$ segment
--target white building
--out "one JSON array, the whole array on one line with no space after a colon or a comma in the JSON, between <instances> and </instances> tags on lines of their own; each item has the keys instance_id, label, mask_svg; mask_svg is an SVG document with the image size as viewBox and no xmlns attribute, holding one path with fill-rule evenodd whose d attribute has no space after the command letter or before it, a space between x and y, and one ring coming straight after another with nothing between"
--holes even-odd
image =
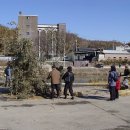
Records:
<instances>
[{"instance_id":1,"label":"white building","mask_svg":"<svg viewBox=\"0 0 130 130\"><path fill-rule=\"evenodd\" d=\"M99 54L99 61L103 60L112 59L120 60L123 59L121 60L128 59L130 60L130 47L128 46L118 46L117 45L116 50L103 50L102 54Z\"/></svg>"}]
</instances>

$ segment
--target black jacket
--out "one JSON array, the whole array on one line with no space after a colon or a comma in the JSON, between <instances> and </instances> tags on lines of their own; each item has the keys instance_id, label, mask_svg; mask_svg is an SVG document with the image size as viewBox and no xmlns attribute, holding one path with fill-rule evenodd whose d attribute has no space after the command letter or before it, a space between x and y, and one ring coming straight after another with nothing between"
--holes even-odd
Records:
<instances>
[{"instance_id":1,"label":"black jacket","mask_svg":"<svg viewBox=\"0 0 130 130\"><path fill-rule=\"evenodd\" d=\"M74 73L72 72L67 72L63 75L62 79L64 79L65 83L73 83L74 81Z\"/></svg>"}]
</instances>

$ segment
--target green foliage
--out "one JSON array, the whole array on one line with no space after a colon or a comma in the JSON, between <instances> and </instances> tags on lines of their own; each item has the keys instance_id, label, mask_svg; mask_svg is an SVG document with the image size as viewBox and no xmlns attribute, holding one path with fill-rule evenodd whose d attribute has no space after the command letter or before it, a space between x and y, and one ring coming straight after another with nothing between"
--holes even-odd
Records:
<instances>
[{"instance_id":1,"label":"green foliage","mask_svg":"<svg viewBox=\"0 0 130 130\"><path fill-rule=\"evenodd\" d=\"M42 89L44 89L45 84L41 81L44 80L44 79L42 75L46 74L43 72L41 75L41 69L39 64L38 63L37 58L34 51L33 53L33 50L32 43L29 41L24 39L15 44L14 52L13 52L16 58L12 63L13 73L12 91L12 93L17 95L18 97L22 98L26 98L33 95L37 95L39 89L42 94Z\"/></svg>"},{"instance_id":2,"label":"green foliage","mask_svg":"<svg viewBox=\"0 0 130 130\"><path fill-rule=\"evenodd\" d=\"M16 41L18 36L17 29L17 28L10 29L7 27L0 25L0 54L9 55L13 54L12 53L12 47L11 49L12 43L13 45Z\"/></svg>"}]
</instances>

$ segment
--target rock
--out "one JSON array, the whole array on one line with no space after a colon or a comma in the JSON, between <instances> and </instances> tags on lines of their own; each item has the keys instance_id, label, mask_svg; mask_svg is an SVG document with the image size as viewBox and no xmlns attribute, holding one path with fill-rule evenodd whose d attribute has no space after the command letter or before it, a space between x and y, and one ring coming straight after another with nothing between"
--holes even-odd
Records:
<instances>
[{"instance_id":1,"label":"rock","mask_svg":"<svg viewBox=\"0 0 130 130\"><path fill-rule=\"evenodd\" d=\"M81 97L83 97L83 92L74 92L74 96Z\"/></svg>"}]
</instances>

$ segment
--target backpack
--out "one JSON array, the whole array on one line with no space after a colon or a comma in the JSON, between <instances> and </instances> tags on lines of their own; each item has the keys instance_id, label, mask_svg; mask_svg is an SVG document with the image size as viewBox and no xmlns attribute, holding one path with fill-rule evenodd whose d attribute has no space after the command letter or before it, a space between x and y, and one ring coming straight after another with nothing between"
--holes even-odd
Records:
<instances>
[{"instance_id":1,"label":"backpack","mask_svg":"<svg viewBox=\"0 0 130 130\"><path fill-rule=\"evenodd\" d=\"M118 73L116 72L114 72L114 75L113 80L116 82L118 79Z\"/></svg>"},{"instance_id":2,"label":"backpack","mask_svg":"<svg viewBox=\"0 0 130 130\"><path fill-rule=\"evenodd\" d=\"M73 82L74 78L74 74L71 72L67 72L67 74L65 78L64 79L65 82Z\"/></svg>"},{"instance_id":3,"label":"backpack","mask_svg":"<svg viewBox=\"0 0 130 130\"><path fill-rule=\"evenodd\" d=\"M8 68L5 68L4 72L8 77L9 75L9 73Z\"/></svg>"}]
</instances>

